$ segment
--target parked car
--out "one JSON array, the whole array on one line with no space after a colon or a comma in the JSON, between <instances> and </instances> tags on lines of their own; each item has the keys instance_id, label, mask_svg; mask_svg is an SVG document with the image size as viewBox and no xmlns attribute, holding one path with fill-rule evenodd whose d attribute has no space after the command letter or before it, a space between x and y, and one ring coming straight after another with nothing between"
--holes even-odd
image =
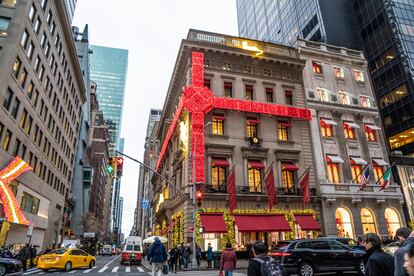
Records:
<instances>
[{"instance_id":1,"label":"parked car","mask_svg":"<svg viewBox=\"0 0 414 276\"><path fill-rule=\"evenodd\" d=\"M69 272L72 268L76 268L85 267L93 268L96 263L96 258L90 255L82 250L78 249L69 249L61 248L51 252L51 253L40 256L37 266L40 270L47 271L50 269L62 269Z\"/></svg>"},{"instance_id":2,"label":"parked car","mask_svg":"<svg viewBox=\"0 0 414 276\"><path fill-rule=\"evenodd\" d=\"M140 265L142 261L143 255L143 250L142 245L136 244L126 244L123 249L121 253L120 260L120 264L122 265L125 263L133 264L137 264Z\"/></svg>"},{"instance_id":3,"label":"parked car","mask_svg":"<svg viewBox=\"0 0 414 276\"><path fill-rule=\"evenodd\" d=\"M318 239L333 240L334 240L339 242L349 247L354 249L358 249L364 251L365 251L365 247L361 245L355 240L350 238L340 237L323 237Z\"/></svg>"},{"instance_id":4,"label":"parked car","mask_svg":"<svg viewBox=\"0 0 414 276\"><path fill-rule=\"evenodd\" d=\"M10 258L0 258L0 276L2 276L9 273L19 272L22 268L22 262L18 260Z\"/></svg>"},{"instance_id":5,"label":"parked car","mask_svg":"<svg viewBox=\"0 0 414 276\"><path fill-rule=\"evenodd\" d=\"M112 246L108 245L104 245L102 249L102 256L106 256L107 255L111 256L113 255Z\"/></svg>"},{"instance_id":6,"label":"parked car","mask_svg":"<svg viewBox=\"0 0 414 276\"><path fill-rule=\"evenodd\" d=\"M320 239L303 239L301 240L295 240L278 250L272 252L272 257L279 261L285 274L283 275L297 274L300 276L312 276L316 273L325 272L336 272L355 271L359 274L364 275L365 269L363 261L365 251L357 249L353 249L345 245L334 240Z\"/></svg>"},{"instance_id":7,"label":"parked car","mask_svg":"<svg viewBox=\"0 0 414 276\"><path fill-rule=\"evenodd\" d=\"M385 252L390 253L388 254L394 255L397 250L399 247L399 242L392 242L387 245L382 247L382 248L384 251Z\"/></svg>"}]
</instances>

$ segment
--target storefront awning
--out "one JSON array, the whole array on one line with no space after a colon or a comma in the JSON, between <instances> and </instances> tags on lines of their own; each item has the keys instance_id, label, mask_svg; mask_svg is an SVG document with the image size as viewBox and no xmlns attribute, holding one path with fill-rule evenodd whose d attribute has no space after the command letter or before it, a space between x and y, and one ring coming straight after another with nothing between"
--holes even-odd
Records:
<instances>
[{"instance_id":1,"label":"storefront awning","mask_svg":"<svg viewBox=\"0 0 414 276\"><path fill-rule=\"evenodd\" d=\"M295 165L291 163L282 163L282 169L290 171L294 171L298 170L298 167Z\"/></svg>"},{"instance_id":2,"label":"storefront awning","mask_svg":"<svg viewBox=\"0 0 414 276\"><path fill-rule=\"evenodd\" d=\"M223 214L205 214L201 213L200 216L201 226L204 227L204 232L207 233L227 233L227 230L223 216Z\"/></svg>"},{"instance_id":3,"label":"storefront awning","mask_svg":"<svg viewBox=\"0 0 414 276\"><path fill-rule=\"evenodd\" d=\"M375 125L367 125L369 124L366 125L364 126L372 130L381 130L381 128Z\"/></svg>"},{"instance_id":4,"label":"storefront awning","mask_svg":"<svg viewBox=\"0 0 414 276\"><path fill-rule=\"evenodd\" d=\"M361 128L358 126L360 125L358 125L354 123L348 122L344 122L344 126L347 127L357 129Z\"/></svg>"},{"instance_id":5,"label":"storefront awning","mask_svg":"<svg viewBox=\"0 0 414 276\"><path fill-rule=\"evenodd\" d=\"M304 214L296 215L295 213L294 218L295 216L295 222L302 228L300 229L304 231L315 230L320 230L320 226L319 225L313 216L314 215L308 214L309 215Z\"/></svg>"},{"instance_id":6,"label":"storefront awning","mask_svg":"<svg viewBox=\"0 0 414 276\"><path fill-rule=\"evenodd\" d=\"M253 215L233 215L239 232L278 232L291 231L291 228L288 223L284 215L257 215L251 214Z\"/></svg>"},{"instance_id":7,"label":"storefront awning","mask_svg":"<svg viewBox=\"0 0 414 276\"><path fill-rule=\"evenodd\" d=\"M248 164L249 167L257 169L264 169L265 167L263 163L259 161L249 161Z\"/></svg>"},{"instance_id":8,"label":"storefront awning","mask_svg":"<svg viewBox=\"0 0 414 276\"><path fill-rule=\"evenodd\" d=\"M335 121L327 119L321 119L322 122L329 125L337 125L337 123Z\"/></svg>"},{"instance_id":9,"label":"storefront awning","mask_svg":"<svg viewBox=\"0 0 414 276\"><path fill-rule=\"evenodd\" d=\"M229 162L225 159L213 159L212 162L212 166L223 167L227 167L229 166Z\"/></svg>"},{"instance_id":10,"label":"storefront awning","mask_svg":"<svg viewBox=\"0 0 414 276\"><path fill-rule=\"evenodd\" d=\"M381 159L373 159L373 162L377 164L379 166L385 166L389 165L385 160Z\"/></svg>"},{"instance_id":11,"label":"storefront awning","mask_svg":"<svg viewBox=\"0 0 414 276\"><path fill-rule=\"evenodd\" d=\"M327 162L336 163L344 163L344 161L338 156L330 155L328 155L326 156Z\"/></svg>"},{"instance_id":12,"label":"storefront awning","mask_svg":"<svg viewBox=\"0 0 414 276\"><path fill-rule=\"evenodd\" d=\"M354 163L354 164L361 165L366 165L367 163L364 159L357 157L350 157L351 159Z\"/></svg>"}]
</instances>

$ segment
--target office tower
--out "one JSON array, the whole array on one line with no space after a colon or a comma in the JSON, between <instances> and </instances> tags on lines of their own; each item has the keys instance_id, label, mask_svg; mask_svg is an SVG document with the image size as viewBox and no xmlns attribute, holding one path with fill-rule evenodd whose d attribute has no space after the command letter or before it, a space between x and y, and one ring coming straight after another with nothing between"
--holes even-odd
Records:
<instances>
[{"instance_id":1,"label":"office tower","mask_svg":"<svg viewBox=\"0 0 414 276\"><path fill-rule=\"evenodd\" d=\"M112 222L111 229L113 229L113 242L117 243L118 245L120 241L119 237L121 229L121 219L120 215L122 211L120 211L121 205L120 200L120 196L121 178L116 178L114 181L113 190L112 207L111 205L112 211ZM119 141L118 147L118 151L123 152L124 148L125 138L120 138ZM121 155L117 154L115 155L119 156Z\"/></svg>"},{"instance_id":2,"label":"office tower","mask_svg":"<svg viewBox=\"0 0 414 276\"><path fill-rule=\"evenodd\" d=\"M128 50L119 49L92 45L93 54L91 57L91 80L96 81L98 88L97 93L100 109L104 112L105 122L109 128L110 142L110 153L113 157L115 154L115 150L118 146L122 120L122 112L125 90L125 86L127 74L128 60Z\"/></svg>"},{"instance_id":3,"label":"office tower","mask_svg":"<svg viewBox=\"0 0 414 276\"><path fill-rule=\"evenodd\" d=\"M70 24L72 23L74 15L77 2L77 0L64 0L66 14Z\"/></svg>"},{"instance_id":4,"label":"office tower","mask_svg":"<svg viewBox=\"0 0 414 276\"><path fill-rule=\"evenodd\" d=\"M25 0L27 1L1 1L0 8L1 33L0 48L0 102L2 106L0 113L0 165L1 169L15 156L19 156L33 167L33 172L26 172L12 185L19 205L34 227L31 243L41 246L58 246L64 234L63 214L74 206L74 199L70 193L81 121L82 107L86 99L84 82L70 26L66 18L63 0L49 1ZM11 223L5 244L27 242L27 226ZM6 223L2 223L2 234L6 227Z\"/></svg>"}]
</instances>

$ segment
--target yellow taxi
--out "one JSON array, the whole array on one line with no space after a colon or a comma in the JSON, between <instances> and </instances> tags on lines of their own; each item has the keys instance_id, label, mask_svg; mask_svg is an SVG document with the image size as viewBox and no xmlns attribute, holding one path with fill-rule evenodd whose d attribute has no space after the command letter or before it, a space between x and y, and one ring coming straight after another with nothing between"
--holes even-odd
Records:
<instances>
[{"instance_id":1,"label":"yellow taxi","mask_svg":"<svg viewBox=\"0 0 414 276\"><path fill-rule=\"evenodd\" d=\"M61 248L44 255L40 256L37 263L37 267L42 270L47 271L50 269L62 269L68 271L73 268L77 268L86 267L93 268L96 263L96 259L94 256L90 255L82 250L78 249L69 249Z\"/></svg>"}]
</instances>

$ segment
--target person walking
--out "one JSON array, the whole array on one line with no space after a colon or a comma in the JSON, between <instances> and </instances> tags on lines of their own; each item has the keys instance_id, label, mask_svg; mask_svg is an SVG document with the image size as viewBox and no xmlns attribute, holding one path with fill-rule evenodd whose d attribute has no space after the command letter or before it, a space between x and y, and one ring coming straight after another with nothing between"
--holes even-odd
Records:
<instances>
[{"instance_id":1,"label":"person walking","mask_svg":"<svg viewBox=\"0 0 414 276\"><path fill-rule=\"evenodd\" d=\"M213 249L210 242L209 244L208 242L208 248L206 253L207 263L207 268L212 268L213 253Z\"/></svg>"},{"instance_id":2,"label":"person walking","mask_svg":"<svg viewBox=\"0 0 414 276\"><path fill-rule=\"evenodd\" d=\"M158 276L161 276L164 262L167 260L167 253L165 247L161 242L158 237L154 237L154 241L149 250L147 256L148 259L152 265L152 276L156 276L156 272Z\"/></svg>"},{"instance_id":3,"label":"person walking","mask_svg":"<svg viewBox=\"0 0 414 276\"><path fill-rule=\"evenodd\" d=\"M220 261L220 272L221 274L224 270L224 276L233 276L233 272L236 267L236 256L235 252L232 248L231 244L227 242L226 247L226 248L222 253Z\"/></svg>"},{"instance_id":4,"label":"person walking","mask_svg":"<svg viewBox=\"0 0 414 276\"><path fill-rule=\"evenodd\" d=\"M405 254L408 250L410 245L414 243L414 231L412 232L409 228L403 227L400 228L396 230L396 237L398 238L399 242L399 247L394 254L394 276L407 276L408 274L405 268L404 267L404 256ZM413 237L410 237L413 232Z\"/></svg>"},{"instance_id":5,"label":"person walking","mask_svg":"<svg viewBox=\"0 0 414 276\"><path fill-rule=\"evenodd\" d=\"M37 252L36 248L33 244L30 248L30 268L33 268L34 266L34 260L36 256Z\"/></svg>"},{"instance_id":6,"label":"person walking","mask_svg":"<svg viewBox=\"0 0 414 276\"><path fill-rule=\"evenodd\" d=\"M262 262L270 262L272 258L267 255L267 250L268 252L266 245L261 241L255 241L251 246L251 253L252 253L254 257L249 259L249 261L247 271L247 276L261 276L261 270Z\"/></svg>"},{"instance_id":7,"label":"person walking","mask_svg":"<svg viewBox=\"0 0 414 276\"><path fill-rule=\"evenodd\" d=\"M188 266L190 258L191 253L192 253L190 248L188 245L184 247L183 252L184 269L185 270L189 269L188 268Z\"/></svg>"},{"instance_id":8,"label":"person walking","mask_svg":"<svg viewBox=\"0 0 414 276\"><path fill-rule=\"evenodd\" d=\"M29 244L26 244L21 250L20 252L21 258L22 263L23 271L27 271L27 262L29 258L30 260L30 249Z\"/></svg>"},{"instance_id":9,"label":"person walking","mask_svg":"<svg viewBox=\"0 0 414 276\"><path fill-rule=\"evenodd\" d=\"M169 257L170 269L171 273L177 273L177 267L178 255L178 251L177 247L174 247L170 250L169 255L170 255Z\"/></svg>"},{"instance_id":10,"label":"person walking","mask_svg":"<svg viewBox=\"0 0 414 276\"><path fill-rule=\"evenodd\" d=\"M197 266L200 266L201 252L202 254L201 249L197 244L196 250L196 254Z\"/></svg>"},{"instance_id":11,"label":"person walking","mask_svg":"<svg viewBox=\"0 0 414 276\"><path fill-rule=\"evenodd\" d=\"M404 263L403 265L406 271L408 276L414 276L414 244L410 244L404 254Z\"/></svg>"},{"instance_id":12,"label":"person walking","mask_svg":"<svg viewBox=\"0 0 414 276\"><path fill-rule=\"evenodd\" d=\"M366 250L366 255L365 276L389 276L394 274L394 261L393 257L389 254L384 252L381 247L381 242L380 238L377 234L373 233L366 233L362 238L362 244Z\"/></svg>"},{"instance_id":13,"label":"person walking","mask_svg":"<svg viewBox=\"0 0 414 276\"><path fill-rule=\"evenodd\" d=\"M182 245L178 245L177 250L178 265L178 269L181 270L181 266L183 266L183 247Z\"/></svg>"}]
</instances>

